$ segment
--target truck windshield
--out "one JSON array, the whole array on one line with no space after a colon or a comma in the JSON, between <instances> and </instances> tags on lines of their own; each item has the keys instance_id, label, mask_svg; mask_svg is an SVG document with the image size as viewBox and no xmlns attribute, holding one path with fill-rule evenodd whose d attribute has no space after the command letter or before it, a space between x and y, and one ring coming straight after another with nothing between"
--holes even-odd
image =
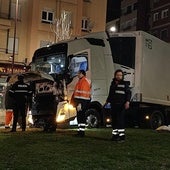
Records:
<instances>
[{"instance_id":1,"label":"truck windshield","mask_svg":"<svg viewBox=\"0 0 170 170\"><path fill-rule=\"evenodd\" d=\"M34 71L42 71L46 73L51 74L55 73L57 74L61 74L65 71L66 65L66 55L64 54L52 54L52 55L37 57L39 58L34 59L34 61L31 65L31 69Z\"/></svg>"},{"instance_id":2,"label":"truck windshield","mask_svg":"<svg viewBox=\"0 0 170 170\"><path fill-rule=\"evenodd\" d=\"M135 65L135 48L136 38L134 37L113 37L109 38L109 41L111 48L113 60L114 63L129 67L134 69Z\"/></svg>"}]
</instances>

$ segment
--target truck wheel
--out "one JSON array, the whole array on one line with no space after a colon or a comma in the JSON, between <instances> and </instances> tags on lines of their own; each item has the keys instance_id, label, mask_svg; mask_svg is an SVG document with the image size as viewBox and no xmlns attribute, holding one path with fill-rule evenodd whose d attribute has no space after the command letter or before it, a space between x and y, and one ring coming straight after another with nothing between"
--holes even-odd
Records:
<instances>
[{"instance_id":1,"label":"truck wheel","mask_svg":"<svg viewBox=\"0 0 170 170\"><path fill-rule=\"evenodd\" d=\"M91 128L98 128L100 123L100 119L99 114L96 109L88 109L86 112L86 122L88 127Z\"/></svg>"},{"instance_id":2,"label":"truck wheel","mask_svg":"<svg viewBox=\"0 0 170 170\"><path fill-rule=\"evenodd\" d=\"M155 129L163 125L164 123L164 117L162 112L157 110L158 111L154 111L151 115L150 121L150 125L152 129Z\"/></svg>"}]
</instances>

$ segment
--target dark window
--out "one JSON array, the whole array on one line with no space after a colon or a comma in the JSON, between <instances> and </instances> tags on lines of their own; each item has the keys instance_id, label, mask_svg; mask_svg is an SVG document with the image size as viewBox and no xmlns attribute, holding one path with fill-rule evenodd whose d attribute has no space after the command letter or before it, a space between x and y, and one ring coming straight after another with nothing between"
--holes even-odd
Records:
<instances>
[{"instance_id":1,"label":"dark window","mask_svg":"<svg viewBox=\"0 0 170 170\"><path fill-rule=\"evenodd\" d=\"M128 6L127 9L127 14L131 13L132 11L132 6Z\"/></svg>"},{"instance_id":2,"label":"dark window","mask_svg":"<svg viewBox=\"0 0 170 170\"><path fill-rule=\"evenodd\" d=\"M51 23L53 21L54 13L50 11L42 11L42 23Z\"/></svg>"},{"instance_id":3,"label":"dark window","mask_svg":"<svg viewBox=\"0 0 170 170\"><path fill-rule=\"evenodd\" d=\"M47 16L47 12L43 11L42 14L42 19L46 20Z\"/></svg>"},{"instance_id":4,"label":"dark window","mask_svg":"<svg viewBox=\"0 0 170 170\"><path fill-rule=\"evenodd\" d=\"M48 18L48 20L52 21L53 19L53 13L49 13Z\"/></svg>"},{"instance_id":5,"label":"dark window","mask_svg":"<svg viewBox=\"0 0 170 170\"><path fill-rule=\"evenodd\" d=\"M134 69L135 67L135 50L136 38L134 37L113 37L109 39L109 42L111 47L112 55L114 63L115 63L132 68Z\"/></svg>"},{"instance_id":6,"label":"dark window","mask_svg":"<svg viewBox=\"0 0 170 170\"><path fill-rule=\"evenodd\" d=\"M161 38L162 40L166 40L168 36L168 31L169 30L165 29L161 31Z\"/></svg>"},{"instance_id":7,"label":"dark window","mask_svg":"<svg viewBox=\"0 0 170 170\"><path fill-rule=\"evenodd\" d=\"M133 10L137 10L138 6L138 4L136 3L134 3Z\"/></svg>"}]
</instances>

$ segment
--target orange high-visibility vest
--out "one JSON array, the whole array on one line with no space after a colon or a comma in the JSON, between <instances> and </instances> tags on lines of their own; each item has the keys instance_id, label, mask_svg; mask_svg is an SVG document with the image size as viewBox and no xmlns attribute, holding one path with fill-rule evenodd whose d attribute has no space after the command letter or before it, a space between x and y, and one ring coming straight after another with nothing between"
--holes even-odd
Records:
<instances>
[{"instance_id":1,"label":"orange high-visibility vest","mask_svg":"<svg viewBox=\"0 0 170 170\"><path fill-rule=\"evenodd\" d=\"M74 94L74 98L79 99L90 100L91 98L91 86L89 81L85 76L80 79L79 80L77 83L75 87Z\"/></svg>"},{"instance_id":2,"label":"orange high-visibility vest","mask_svg":"<svg viewBox=\"0 0 170 170\"><path fill-rule=\"evenodd\" d=\"M10 126L11 121L13 116L13 110L12 109L8 109L6 110L5 121L5 126Z\"/></svg>"}]
</instances>

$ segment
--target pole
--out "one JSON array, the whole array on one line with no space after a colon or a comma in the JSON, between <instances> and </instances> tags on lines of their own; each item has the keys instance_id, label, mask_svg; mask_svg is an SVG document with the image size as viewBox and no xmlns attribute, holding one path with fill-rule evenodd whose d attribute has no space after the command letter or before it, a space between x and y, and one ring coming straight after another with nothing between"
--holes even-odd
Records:
<instances>
[{"instance_id":1,"label":"pole","mask_svg":"<svg viewBox=\"0 0 170 170\"><path fill-rule=\"evenodd\" d=\"M16 4L15 13L15 17L14 30L14 36L13 49L12 63L12 67L11 72L13 74L14 67L15 55L15 51L16 37L16 27L17 29L16 25L17 27L18 12L18 0L16 0Z\"/></svg>"}]
</instances>

